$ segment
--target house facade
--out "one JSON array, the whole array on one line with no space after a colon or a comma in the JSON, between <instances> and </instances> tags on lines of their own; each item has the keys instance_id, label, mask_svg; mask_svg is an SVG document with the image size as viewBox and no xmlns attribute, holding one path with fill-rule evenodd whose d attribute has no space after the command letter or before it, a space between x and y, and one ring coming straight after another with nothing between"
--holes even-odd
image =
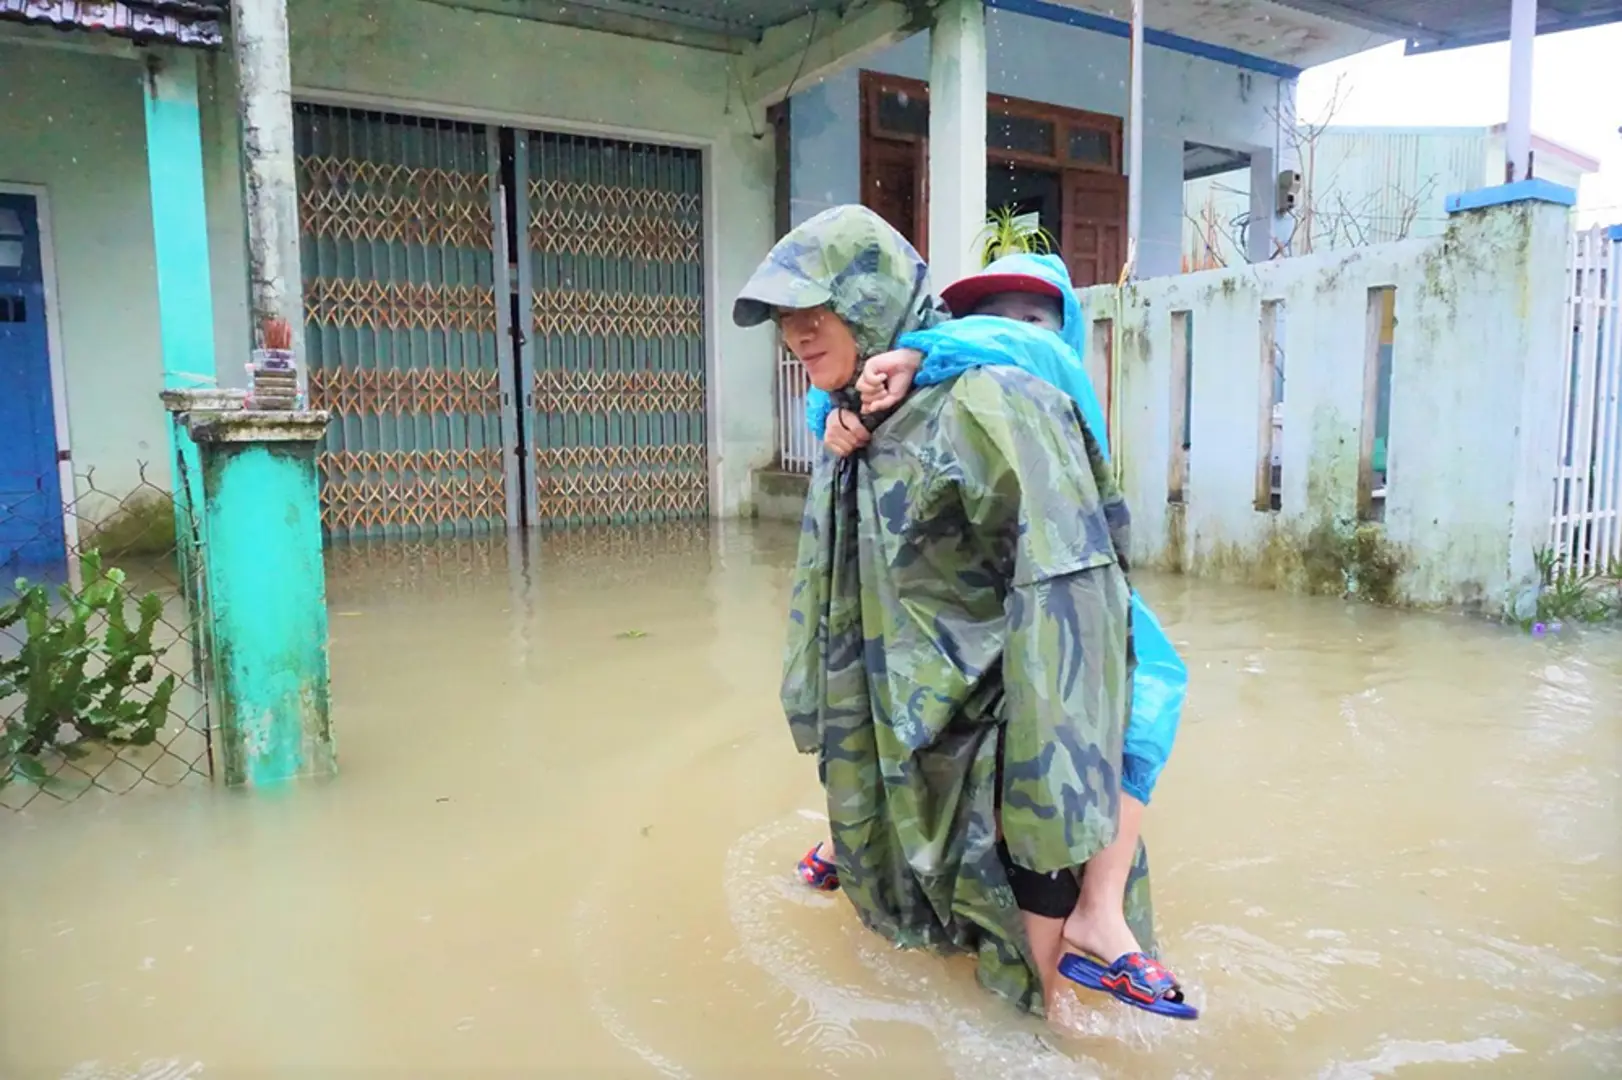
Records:
<instances>
[{"instance_id":1,"label":"house facade","mask_svg":"<svg viewBox=\"0 0 1622 1080\"><path fill-rule=\"evenodd\" d=\"M986 80L988 93L986 204L1037 214L1078 286L1116 280L1126 256L1128 183L1127 140L1130 23L1075 7L1032 0L992 0L985 13ZM1291 114L1300 64L1321 62L1335 55L1334 45L1309 51L1273 43L1260 52L1243 51L1244 35L1218 23L1202 38L1169 33L1151 35L1145 44L1143 130L1143 222L1136 270L1141 277L1178 272L1185 157L1220 147L1258 179L1258 218L1271 219L1274 178L1289 154L1278 137L1277 116ZM793 218L796 223L831 205L858 200L878 210L927 254L927 173L930 54L928 35L917 35L892 46L790 98Z\"/></svg>"},{"instance_id":2,"label":"house facade","mask_svg":"<svg viewBox=\"0 0 1622 1080\"><path fill-rule=\"evenodd\" d=\"M1405 36L1389 17L1376 29L1338 4L1151 0L1135 76L1128 5L1101 0L947 0L935 5L774 0L538 4L525 0L241 0L233 9L205 0L85 5L64 0L0 0L0 244L5 378L32 391L0 424L1 517L61 522L44 546L146 485L169 485L169 429L159 389L242 384L250 352L274 313L296 325L310 404L333 414L320 457L325 523L331 538L459 536L517 526L564 527L734 515L753 509L752 473L780 458L775 427L785 408L770 328L735 329L729 300L782 229L833 202L868 201L926 248L942 279L968 266L987 204L1030 206L1051 229L1078 282L1115 279L1133 253L1137 276L1177 271L1182 181L1189 160L1243 156L1255 178L1254 216L1273 223L1277 173L1292 166L1278 127L1299 69ZM1418 40L1443 41L1434 21L1406 24ZM7 539L0 564L24 559L21 540ZM1256 229L1258 250L1276 242L1270 228Z\"/></svg>"}]
</instances>

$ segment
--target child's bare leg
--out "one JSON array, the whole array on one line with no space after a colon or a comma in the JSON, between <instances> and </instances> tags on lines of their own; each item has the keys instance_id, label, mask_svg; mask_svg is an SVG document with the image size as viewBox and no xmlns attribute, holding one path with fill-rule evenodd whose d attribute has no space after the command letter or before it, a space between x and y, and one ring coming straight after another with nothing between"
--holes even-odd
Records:
<instances>
[{"instance_id":1,"label":"child's bare leg","mask_svg":"<svg viewBox=\"0 0 1622 1080\"><path fill-rule=\"evenodd\" d=\"M1041 981L1046 1015L1051 1022L1055 1015L1055 1001L1058 990L1066 982L1058 973L1058 963L1065 951L1065 921L1021 911L1021 916L1034 961Z\"/></svg>"},{"instance_id":2,"label":"child's bare leg","mask_svg":"<svg viewBox=\"0 0 1622 1080\"><path fill-rule=\"evenodd\" d=\"M1081 894L1075 909L1063 924L1063 937L1072 949L1086 952L1108 963L1141 948L1126 921L1124 910L1124 893L1138 846L1144 803L1122 793L1118 837L1086 864L1080 883Z\"/></svg>"}]
</instances>

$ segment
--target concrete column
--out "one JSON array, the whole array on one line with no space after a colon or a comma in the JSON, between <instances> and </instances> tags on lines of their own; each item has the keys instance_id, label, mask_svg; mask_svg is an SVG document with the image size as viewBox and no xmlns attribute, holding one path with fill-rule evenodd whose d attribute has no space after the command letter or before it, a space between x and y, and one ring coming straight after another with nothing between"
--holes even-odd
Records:
<instances>
[{"instance_id":1,"label":"concrete column","mask_svg":"<svg viewBox=\"0 0 1622 1080\"><path fill-rule=\"evenodd\" d=\"M263 787L297 778L334 776L337 766L330 719L326 603L315 450L328 422L326 412L283 413L240 411L187 413L186 426L196 445L200 476L201 562L205 594L208 686L221 772L227 786Z\"/></svg>"},{"instance_id":2,"label":"concrete column","mask_svg":"<svg viewBox=\"0 0 1622 1080\"><path fill-rule=\"evenodd\" d=\"M986 188L987 59L983 0L945 0L936 10L936 20L931 32L930 101L928 180L929 184L928 249L932 280L936 289L980 268L974 244L987 219Z\"/></svg>"},{"instance_id":3,"label":"concrete column","mask_svg":"<svg viewBox=\"0 0 1622 1080\"><path fill-rule=\"evenodd\" d=\"M1278 179L1284 171L1304 172L1301 141L1297 128L1296 96L1298 87L1296 81L1280 79L1275 88L1273 147L1271 151L1253 153L1251 169L1251 215L1247 235L1247 257L1253 262L1307 253L1311 247L1306 234L1311 225L1304 212L1308 194L1303 187L1297 207L1293 214L1278 202Z\"/></svg>"},{"instance_id":4,"label":"concrete column","mask_svg":"<svg viewBox=\"0 0 1622 1080\"><path fill-rule=\"evenodd\" d=\"M1137 266L1142 243L1144 59L1144 0L1133 0L1129 52L1129 86L1127 143L1128 199L1126 260L1133 278L1138 277Z\"/></svg>"},{"instance_id":5,"label":"concrete column","mask_svg":"<svg viewBox=\"0 0 1622 1080\"><path fill-rule=\"evenodd\" d=\"M203 569L199 556L201 523L193 510L203 505L200 456L185 421L187 414L199 411L225 412L241 410L246 393L239 390L200 389L164 390L161 396L170 418L172 493L176 524L176 562L191 626L194 685L207 687L207 629Z\"/></svg>"},{"instance_id":6,"label":"concrete column","mask_svg":"<svg viewBox=\"0 0 1622 1080\"><path fill-rule=\"evenodd\" d=\"M303 361L303 308L288 32L286 0L232 0L232 36L239 86L250 282L254 332L261 336L268 321L282 319L293 331L293 347L298 360ZM298 363L302 389L304 364Z\"/></svg>"},{"instance_id":7,"label":"concrete column","mask_svg":"<svg viewBox=\"0 0 1622 1080\"><path fill-rule=\"evenodd\" d=\"M1570 373L1560 362L1569 345L1571 329L1565 306L1566 264L1575 191L1535 180L1447 197L1449 252L1493 252L1493 259L1476 262L1461 257L1440 271L1453 294L1461 298L1456 339L1430 361L1444 365L1458 355L1459 386L1448 399L1459 402L1492 401L1493 408L1479 410L1485 426L1516 442L1515 472L1499 480L1511 510L1503 577L1486 583L1490 607L1500 607L1520 587L1536 580L1534 553L1548 542L1559 462L1562 392ZM1441 475L1471 476L1471 462L1460 460ZM1466 522L1452 521L1453 530L1466 529Z\"/></svg>"},{"instance_id":8,"label":"concrete column","mask_svg":"<svg viewBox=\"0 0 1622 1080\"><path fill-rule=\"evenodd\" d=\"M177 49L146 54L142 86L158 300L163 392L213 388L217 378L208 229L205 204L197 64L193 51ZM193 527L192 502L183 471L189 438L171 421L170 455L178 569L189 596L195 567L189 557L188 534Z\"/></svg>"},{"instance_id":9,"label":"concrete column","mask_svg":"<svg viewBox=\"0 0 1622 1080\"><path fill-rule=\"evenodd\" d=\"M1531 123L1533 52L1536 32L1537 0L1513 0L1511 15L1509 108L1506 130L1506 158L1505 183L1511 183L1532 178L1532 142Z\"/></svg>"},{"instance_id":10,"label":"concrete column","mask_svg":"<svg viewBox=\"0 0 1622 1080\"><path fill-rule=\"evenodd\" d=\"M1252 263L1265 262L1273 257L1276 222L1276 197L1277 157L1272 150L1258 150L1252 154L1249 172L1250 196L1250 213L1244 238L1245 246L1244 256Z\"/></svg>"},{"instance_id":11,"label":"concrete column","mask_svg":"<svg viewBox=\"0 0 1622 1080\"><path fill-rule=\"evenodd\" d=\"M208 387L214 385L216 374L211 280L196 59L190 50L147 53L143 85L146 142L153 226L164 388Z\"/></svg>"}]
</instances>

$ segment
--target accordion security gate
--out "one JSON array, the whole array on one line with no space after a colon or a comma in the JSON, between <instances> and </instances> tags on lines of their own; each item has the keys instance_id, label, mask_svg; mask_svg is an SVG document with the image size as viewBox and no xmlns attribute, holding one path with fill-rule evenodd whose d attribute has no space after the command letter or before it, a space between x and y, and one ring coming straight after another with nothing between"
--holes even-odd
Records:
<instances>
[{"instance_id":1,"label":"accordion security gate","mask_svg":"<svg viewBox=\"0 0 1622 1080\"><path fill-rule=\"evenodd\" d=\"M705 517L708 512L705 413L701 160L697 151L547 133L519 133L514 146L521 220L526 221L526 257L519 261L519 294L530 299L531 332L523 349L522 384L529 388L526 418L534 466L529 519L542 525L614 524Z\"/></svg>"},{"instance_id":2,"label":"accordion security gate","mask_svg":"<svg viewBox=\"0 0 1622 1080\"><path fill-rule=\"evenodd\" d=\"M299 105L296 116L310 404L334 414L319 454L323 520L329 539L455 537L529 524L552 526L663 521L707 515L700 164L697 152L348 109Z\"/></svg>"}]
</instances>

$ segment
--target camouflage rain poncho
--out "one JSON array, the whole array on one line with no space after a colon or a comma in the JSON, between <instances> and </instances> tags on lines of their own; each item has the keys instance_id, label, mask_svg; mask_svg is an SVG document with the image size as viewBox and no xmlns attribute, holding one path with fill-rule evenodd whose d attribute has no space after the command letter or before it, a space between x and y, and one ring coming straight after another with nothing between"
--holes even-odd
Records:
<instances>
[{"instance_id":1,"label":"camouflage rain poncho","mask_svg":"<svg viewBox=\"0 0 1622 1080\"><path fill-rule=\"evenodd\" d=\"M1041 1011L1042 993L1013 896L996 850L995 807L1000 784L1003 834L1014 862L1041 873L1079 866L1115 837L1118 820L1123 727L1129 704L1128 583L1116 551L1126 552L1126 507L1073 403L1058 390L1014 368L985 367L913 393L875 432L866 452L842 461L824 453L813 472L795 575L782 701L797 748L819 755L842 889L865 924L897 944L975 951L982 984L1028 1010ZM932 320L923 261L905 240L863 207L837 207L812 219L780 241L744 288L734 314L742 325L758 323L774 308L827 306L855 331L864 358L890 347L900 334ZM1153 949L1146 863L1141 848L1128 889L1128 919L1142 946Z\"/></svg>"}]
</instances>

